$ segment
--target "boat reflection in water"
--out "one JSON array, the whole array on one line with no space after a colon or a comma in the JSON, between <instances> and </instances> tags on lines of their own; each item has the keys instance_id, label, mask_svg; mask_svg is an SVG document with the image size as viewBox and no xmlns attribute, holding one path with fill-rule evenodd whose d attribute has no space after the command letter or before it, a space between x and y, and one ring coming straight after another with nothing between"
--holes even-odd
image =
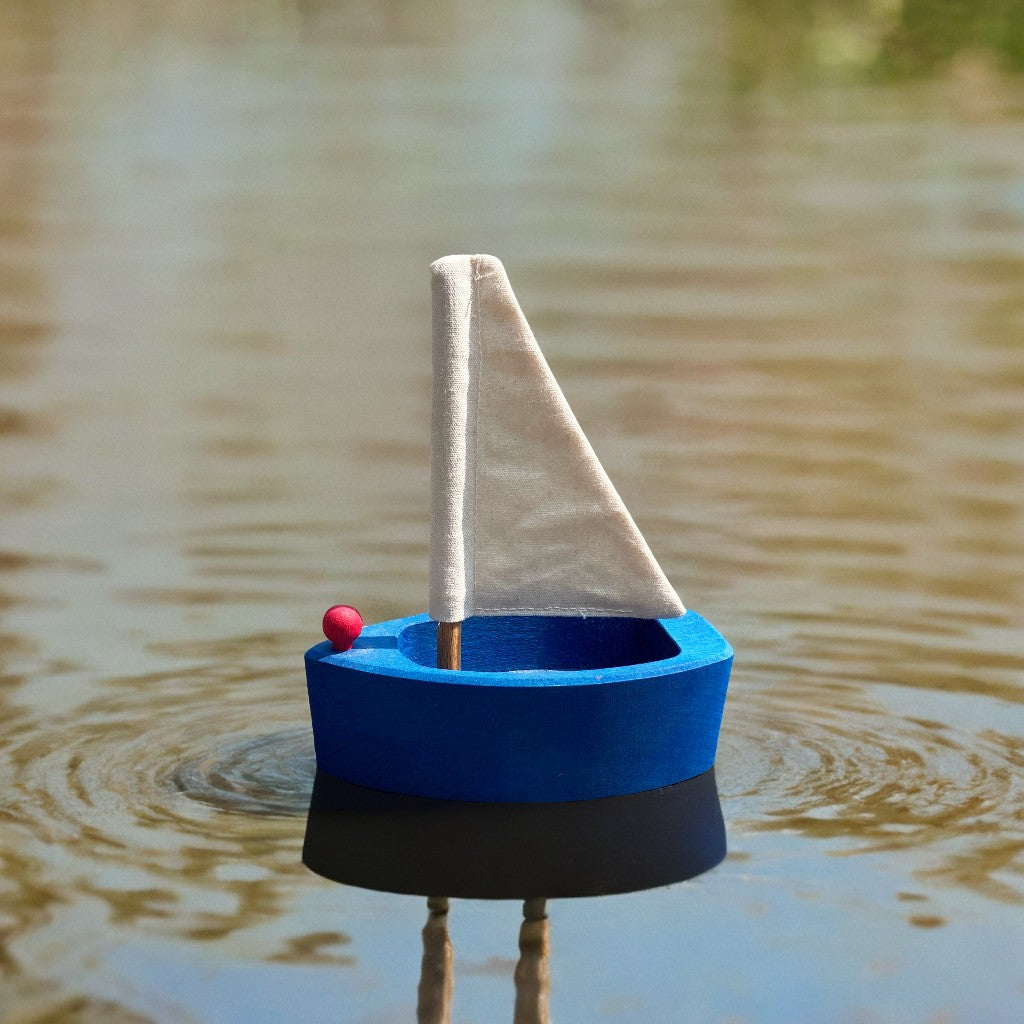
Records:
<instances>
[{"instance_id":1,"label":"boat reflection in water","mask_svg":"<svg viewBox=\"0 0 1024 1024\"><path fill-rule=\"evenodd\" d=\"M682 881L706 872L722 861L726 852L725 829L713 770L670 787L627 796L575 802L518 804L468 803L429 799L372 791L317 772L307 823L303 859L307 867L330 880L359 887L427 897L428 919L423 931L423 957L418 999L419 1024L446 1024L450 1018L454 976L454 956L447 925L449 897L524 900L515 981L515 1024L547 1024L550 938L545 900L632 892Z\"/></svg>"}]
</instances>

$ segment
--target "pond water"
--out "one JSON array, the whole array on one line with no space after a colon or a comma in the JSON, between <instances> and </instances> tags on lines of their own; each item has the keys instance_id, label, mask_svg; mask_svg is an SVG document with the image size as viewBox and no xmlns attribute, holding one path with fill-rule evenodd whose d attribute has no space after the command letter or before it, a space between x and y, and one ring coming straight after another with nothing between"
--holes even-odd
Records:
<instances>
[{"instance_id":1,"label":"pond water","mask_svg":"<svg viewBox=\"0 0 1024 1024\"><path fill-rule=\"evenodd\" d=\"M6 4L0 10L0 858L0 1015L7 1022L397 1022L415 1019L425 944L453 981L453 1022L512 1020L522 907L517 901L452 899L447 917L421 899L332 883L300 863L315 768L302 664L328 604L355 603L369 622L421 612L426 599L430 261L451 251L498 254L582 424L682 599L717 625L737 651L715 770L730 852L711 873L634 894L548 901L546 926L528 905L520 1002L551 975L534 1017L570 1022L1011 1022L1024 1018L1024 92L1013 61L1024 50L995 3L943 5L964 17L928 26L928 3L773 4L770 22L755 3L529 2Z\"/></svg>"}]
</instances>

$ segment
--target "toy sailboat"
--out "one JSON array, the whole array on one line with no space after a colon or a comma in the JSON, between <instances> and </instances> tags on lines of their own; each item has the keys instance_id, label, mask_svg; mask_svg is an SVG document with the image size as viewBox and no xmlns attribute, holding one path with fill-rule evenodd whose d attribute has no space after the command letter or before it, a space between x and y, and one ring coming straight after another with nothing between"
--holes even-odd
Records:
<instances>
[{"instance_id":1,"label":"toy sailboat","mask_svg":"<svg viewBox=\"0 0 1024 1024\"><path fill-rule=\"evenodd\" d=\"M707 772L713 765L733 654L730 644L705 620L683 606L601 466L559 388L515 299L503 267L493 256L449 256L432 264L434 393L432 425L429 613L367 626L350 645L334 635L305 654L317 766L331 777L386 792L463 801L554 802L626 795L667 786Z\"/></svg>"}]
</instances>

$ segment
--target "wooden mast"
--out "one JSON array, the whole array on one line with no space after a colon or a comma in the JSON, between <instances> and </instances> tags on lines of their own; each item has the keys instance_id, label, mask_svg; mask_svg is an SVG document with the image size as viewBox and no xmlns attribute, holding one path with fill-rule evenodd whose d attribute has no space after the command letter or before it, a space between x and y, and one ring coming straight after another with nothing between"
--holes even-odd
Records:
<instances>
[{"instance_id":1,"label":"wooden mast","mask_svg":"<svg viewBox=\"0 0 1024 1024\"><path fill-rule=\"evenodd\" d=\"M459 670L461 666L461 641L462 621L448 622L440 621L437 625L437 667L443 669Z\"/></svg>"}]
</instances>

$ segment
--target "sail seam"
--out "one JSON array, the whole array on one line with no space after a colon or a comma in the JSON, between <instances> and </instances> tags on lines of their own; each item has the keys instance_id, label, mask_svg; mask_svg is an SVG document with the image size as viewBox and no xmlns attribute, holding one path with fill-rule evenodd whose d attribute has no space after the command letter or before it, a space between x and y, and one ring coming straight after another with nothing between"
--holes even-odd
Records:
<instances>
[{"instance_id":1,"label":"sail seam","mask_svg":"<svg viewBox=\"0 0 1024 1024\"><path fill-rule=\"evenodd\" d=\"M432 303L434 388L432 418L431 497L430 608L431 615L441 621L458 621L465 617L465 517L466 491L473 483L466 475L467 426L472 410L468 407L469 349L470 320L472 315L472 287L464 271L449 259L433 263ZM469 257L463 257L465 268L469 268Z\"/></svg>"},{"instance_id":2,"label":"sail seam","mask_svg":"<svg viewBox=\"0 0 1024 1024\"><path fill-rule=\"evenodd\" d=\"M473 257L471 264L472 274L467 362L467 399L465 460L465 487L463 499L464 602L463 613L465 618L472 614L475 594L475 570L478 480L478 462L479 384L481 371L482 349L479 286L480 275L478 257Z\"/></svg>"}]
</instances>

